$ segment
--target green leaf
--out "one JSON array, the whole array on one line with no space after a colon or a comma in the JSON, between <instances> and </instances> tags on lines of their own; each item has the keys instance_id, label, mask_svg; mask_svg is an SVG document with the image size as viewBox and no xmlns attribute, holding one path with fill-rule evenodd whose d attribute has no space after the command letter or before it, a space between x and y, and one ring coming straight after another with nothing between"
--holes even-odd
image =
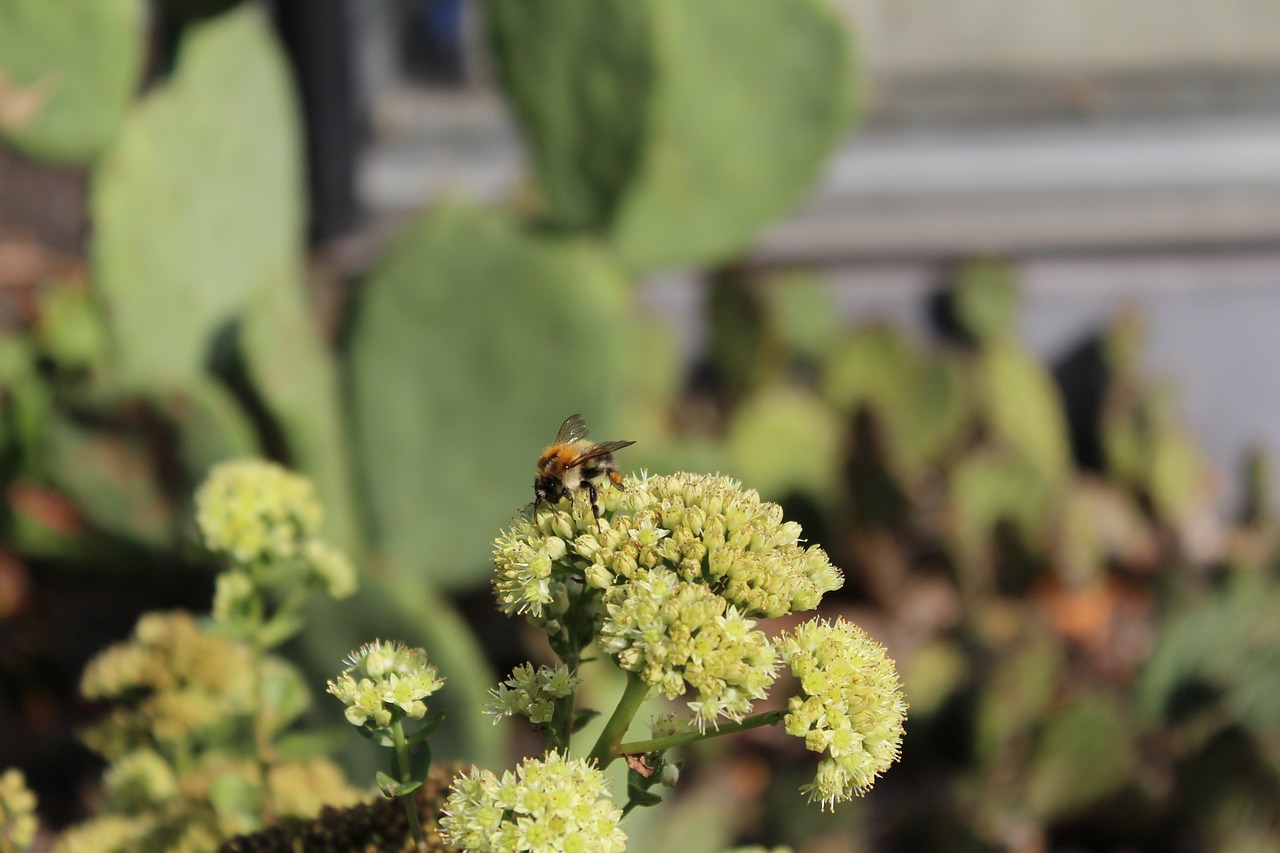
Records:
<instances>
[{"instance_id":1,"label":"green leaf","mask_svg":"<svg viewBox=\"0 0 1280 853\"><path fill-rule=\"evenodd\" d=\"M299 615L295 613L279 613L263 626L261 640L265 648L275 648L298 634L305 625L305 620Z\"/></svg>"},{"instance_id":2,"label":"green leaf","mask_svg":"<svg viewBox=\"0 0 1280 853\"><path fill-rule=\"evenodd\" d=\"M874 325L854 331L843 338L829 354L823 369L823 395L845 414L852 415L859 407L867 406L878 414L900 410L908 396L908 391L922 367L922 359L918 351L899 330L888 326Z\"/></svg>"},{"instance_id":3,"label":"green leaf","mask_svg":"<svg viewBox=\"0 0 1280 853\"><path fill-rule=\"evenodd\" d=\"M411 778L420 782L426 782L432 759L432 753L429 743L425 740L421 740L408 745L410 772Z\"/></svg>"},{"instance_id":4,"label":"green leaf","mask_svg":"<svg viewBox=\"0 0 1280 853\"><path fill-rule=\"evenodd\" d=\"M826 283L813 274L804 272L792 272L778 276L770 282L763 293L768 303L771 322L778 336L788 349L800 356L815 360L821 359L836 346L841 337L843 326L841 315L834 304L830 290Z\"/></svg>"},{"instance_id":5,"label":"green leaf","mask_svg":"<svg viewBox=\"0 0 1280 853\"><path fill-rule=\"evenodd\" d=\"M601 716L601 712L594 709L579 709L574 714L570 730L570 734L574 734L580 731L595 718Z\"/></svg>"},{"instance_id":6,"label":"green leaf","mask_svg":"<svg viewBox=\"0 0 1280 853\"><path fill-rule=\"evenodd\" d=\"M106 331L101 311L85 287L62 283L44 287L38 293L36 336L41 352L64 372L88 372L100 364L106 351Z\"/></svg>"},{"instance_id":7,"label":"green leaf","mask_svg":"<svg viewBox=\"0 0 1280 853\"><path fill-rule=\"evenodd\" d=\"M995 667L981 694L975 728L975 749L980 762L989 767L996 766L1009 742L1025 736L1032 726L1043 719L1052 701L1058 678L1064 667L1064 653L1062 647L1051 635L1040 633L1022 637L1000 650L995 657Z\"/></svg>"},{"instance_id":8,"label":"green leaf","mask_svg":"<svg viewBox=\"0 0 1280 853\"><path fill-rule=\"evenodd\" d=\"M619 104L619 108L648 110L642 164L616 219L611 239L628 265L637 270L713 264L741 253L761 229L796 205L819 177L824 161L852 119L855 97L848 35L833 6L822 0L698 0L648 0L655 78L649 100Z\"/></svg>"},{"instance_id":9,"label":"green leaf","mask_svg":"<svg viewBox=\"0 0 1280 853\"><path fill-rule=\"evenodd\" d=\"M568 413L584 412L596 438L614 438L608 418L627 338L614 331L625 325L626 284L608 258L587 245L547 239L524 232L499 214L450 206L424 217L401 238L365 285L350 343L350 371L355 411L357 455L378 546L394 570L410 572L412 578L451 587L475 583L487 573L491 542L503 524L530 501L535 460Z\"/></svg>"},{"instance_id":10,"label":"green leaf","mask_svg":"<svg viewBox=\"0 0 1280 853\"><path fill-rule=\"evenodd\" d=\"M384 772L380 771L376 774L376 784L385 797L392 799L409 795L423 785L421 781L401 782L396 780Z\"/></svg>"},{"instance_id":11,"label":"green leaf","mask_svg":"<svg viewBox=\"0 0 1280 853\"><path fill-rule=\"evenodd\" d=\"M423 741L435 732L445 720L447 716L445 712L441 711L426 716L420 721L420 725L411 733L406 738L407 743L414 744Z\"/></svg>"},{"instance_id":12,"label":"green leaf","mask_svg":"<svg viewBox=\"0 0 1280 853\"><path fill-rule=\"evenodd\" d=\"M628 805L644 807L651 807L659 804L664 800L661 796L650 791L634 782L629 782L627 786L628 800Z\"/></svg>"},{"instance_id":13,"label":"green leaf","mask_svg":"<svg viewBox=\"0 0 1280 853\"><path fill-rule=\"evenodd\" d=\"M0 136L18 149L34 157L69 165L88 162L109 146L138 85L145 55L146 3L141 0L0 0Z\"/></svg>"},{"instance_id":14,"label":"green leaf","mask_svg":"<svg viewBox=\"0 0 1280 853\"><path fill-rule=\"evenodd\" d=\"M236 833L251 832L260 828L259 817L261 813L260 790L243 772L237 770L217 775L209 785L209 802L222 825Z\"/></svg>"},{"instance_id":15,"label":"green leaf","mask_svg":"<svg viewBox=\"0 0 1280 853\"><path fill-rule=\"evenodd\" d=\"M176 440L175 451L185 480L184 493L194 491L213 465L226 459L254 455L260 451L254 428L247 415L228 391L215 381L199 376L194 376L175 386L160 381L146 388L144 395L148 406L163 418L172 429Z\"/></svg>"},{"instance_id":16,"label":"green leaf","mask_svg":"<svg viewBox=\"0 0 1280 853\"><path fill-rule=\"evenodd\" d=\"M125 382L185 378L203 372L216 337L243 310L251 294L262 288L299 286L303 235L301 174L296 112L285 62L260 9L248 4L213 21L187 30L173 78L130 111L118 142L96 171L90 202L96 229L92 255L95 281L105 299Z\"/></svg>"},{"instance_id":17,"label":"green leaf","mask_svg":"<svg viewBox=\"0 0 1280 853\"><path fill-rule=\"evenodd\" d=\"M432 737L436 756L441 759L463 759L485 766L496 766L504 759L508 727L495 727L476 710L488 701L488 690L497 680L471 630L448 600L407 581L395 587L371 577L353 596L340 602L317 597L308 602L308 627L292 646L295 660L300 661L313 684L332 678L344 656L373 637L394 637L411 646L423 647L445 681L444 687L426 700L429 708L428 722L444 715ZM366 779L375 769L370 762L383 759L358 742L352 741L343 749L344 765L361 768ZM363 737L381 746L393 745L382 730L375 736L362 727L356 727ZM328 696L322 709L335 719L341 719L341 703Z\"/></svg>"},{"instance_id":18,"label":"green leaf","mask_svg":"<svg viewBox=\"0 0 1280 853\"><path fill-rule=\"evenodd\" d=\"M377 730L369 729L366 725L356 726L357 732L366 740L380 747L394 747L394 740L385 728L375 729Z\"/></svg>"},{"instance_id":19,"label":"green leaf","mask_svg":"<svg viewBox=\"0 0 1280 853\"><path fill-rule=\"evenodd\" d=\"M1035 552L1047 549L1046 539L1057 495L1034 465L1019 453L1005 450L981 449L965 456L950 473L948 490L951 498L951 533L964 579L981 590L993 581L993 535L1001 522L1007 522Z\"/></svg>"},{"instance_id":20,"label":"green leaf","mask_svg":"<svg viewBox=\"0 0 1280 853\"><path fill-rule=\"evenodd\" d=\"M290 663L281 658L270 656L265 659L263 670L263 682L262 689L264 722L266 729L274 735L281 732L298 719L310 706L311 698L307 682L299 671Z\"/></svg>"},{"instance_id":21,"label":"green leaf","mask_svg":"<svg viewBox=\"0 0 1280 853\"><path fill-rule=\"evenodd\" d=\"M1227 589L1176 614L1162 628L1136 687L1139 712L1152 721L1180 722L1199 709L1188 704L1189 697L1208 692L1250 730L1265 738L1280 728L1280 621L1274 617L1280 610L1280 592L1273 582L1250 577L1235 580Z\"/></svg>"},{"instance_id":22,"label":"green leaf","mask_svg":"<svg viewBox=\"0 0 1280 853\"><path fill-rule=\"evenodd\" d=\"M275 744L275 752L280 762L301 762L317 757L330 755L348 738L350 726L344 727L328 727L323 729L291 732L280 737Z\"/></svg>"}]
</instances>

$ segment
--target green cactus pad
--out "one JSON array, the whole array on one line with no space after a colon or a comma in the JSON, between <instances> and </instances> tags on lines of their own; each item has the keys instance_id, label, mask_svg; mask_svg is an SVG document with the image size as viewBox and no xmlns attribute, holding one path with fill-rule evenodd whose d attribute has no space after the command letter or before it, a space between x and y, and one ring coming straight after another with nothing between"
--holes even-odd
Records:
<instances>
[{"instance_id":1,"label":"green cactus pad","mask_svg":"<svg viewBox=\"0 0 1280 853\"><path fill-rule=\"evenodd\" d=\"M524 129L547 220L558 225L608 234L626 263L636 269L708 265L740 253L764 226L791 209L816 180L825 158L852 117L855 98L848 35L831 5L823 0L758 0L748 4L727 0L601 0L585 2L490 0L488 10L499 75Z\"/></svg>"},{"instance_id":2,"label":"green cactus pad","mask_svg":"<svg viewBox=\"0 0 1280 853\"><path fill-rule=\"evenodd\" d=\"M1048 719L1045 729L1033 752L1026 787L1026 799L1031 813L1045 820L1072 814L1115 791L1131 778L1133 758L1129 727L1124 711L1114 699L1100 693L1078 698Z\"/></svg>"},{"instance_id":3,"label":"green cactus pad","mask_svg":"<svg viewBox=\"0 0 1280 853\"><path fill-rule=\"evenodd\" d=\"M746 4L732 0L651 0L657 72L643 164L613 227L613 243L630 266L639 269L705 265L739 254L767 224L790 211L817 180L826 158L852 119L855 98L849 36L834 9L822 0L758 0Z\"/></svg>"},{"instance_id":4,"label":"green cactus pad","mask_svg":"<svg viewBox=\"0 0 1280 853\"><path fill-rule=\"evenodd\" d=\"M612 431L608 415L627 337L624 317L626 282L604 255L585 245L548 240L525 232L499 214L451 206L423 217L402 237L365 285L349 345L358 459L378 546L393 564L440 584L475 583L487 573L492 538L502 525L531 500L535 461L569 413L583 412L597 439L630 439Z\"/></svg>"},{"instance_id":5,"label":"green cactus pad","mask_svg":"<svg viewBox=\"0 0 1280 853\"><path fill-rule=\"evenodd\" d=\"M92 253L95 277L108 306L114 340L126 381L163 379L179 381L203 371L214 337L242 310L251 293L261 288L298 286L303 229L297 123L286 66L261 11L249 5L192 30L183 44L174 78L129 113L118 143L97 171L91 202L97 231Z\"/></svg>"},{"instance_id":6,"label":"green cactus pad","mask_svg":"<svg viewBox=\"0 0 1280 853\"><path fill-rule=\"evenodd\" d=\"M645 105L649 102L653 75L651 13L647 3L634 0L488 0L486 14L497 74L519 119L538 180L545 219L555 226L578 230L603 231L630 185L639 165L649 119Z\"/></svg>"},{"instance_id":7,"label":"green cactus pad","mask_svg":"<svg viewBox=\"0 0 1280 853\"><path fill-rule=\"evenodd\" d=\"M261 288L250 300L241 325L240 343L247 371L267 410L283 433L289 464L314 479L319 498L326 509L325 538L356 556L362 549L352 477L352 471L336 365L304 303L300 288Z\"/></svg>"},{"instance_id":8,"label":"green cactus pad","mask_svg":"<svg viewBox=\"0 0 1280 853\"><path fill-rule=\"evenodd\" d=\"M113 142L122 117L136 92L145 54L145 0L0 0L0 137L32 157L70 166L91 161Z\"/></svg>"},{"instance_id":9,"label":"green cactus pad","mask_svg":"<svg viewBox=\"0 0 1280 853\"><path fill-rule=\"evenodd\" d=\"M792 492L803 492L818 498L835 494L838 484L843 426L835 411L816 395L803 389L785 386L774 386L762 390L742 404L731 424L728 439L732 472L768 499L777 500Z\"/></svg>"},{"instance_id":10,"label":"green cactus pad","mask_svg":"<svg viewBox=\"0 0 1280 853\"><path fill-rule=\"evenodd\" d=\"M56 487L72 499L85 520L97 531L152 548L165 548L173 545L177 518L175 508L156 484L148 447L136 437L87 429L63 416L52 421L47 432L45 446L50 477Z\"/></svg>"},{"instance_id":11,"label":"green cactus pad","mask_svg":"<svg viewBox=\"0 0 1280 853\"><path fill-rule=\"evenodd\" d=\"M1046 369L1021 347L1010 339L991 340L983 349L978 364L986 407L985 416L993 430L1003 442L1021 452L1043 478L1052 483L1061 482L1069 473L1071 460L1062 401Z\"/></svg>"}]
</instances>

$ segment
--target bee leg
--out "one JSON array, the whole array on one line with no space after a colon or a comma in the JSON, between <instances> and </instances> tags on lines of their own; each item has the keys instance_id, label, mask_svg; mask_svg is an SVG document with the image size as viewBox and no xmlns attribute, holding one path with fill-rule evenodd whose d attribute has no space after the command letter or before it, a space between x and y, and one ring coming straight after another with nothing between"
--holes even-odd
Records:
<instances>
[{"instance_id":1,"label":"bee leg","mask_svg":"<svg viewBox=\"0 0 1280 853\"><path fill-rule=\"evenodd\" d=\"M623 477L618 471L610 471L608 477L613 486L621 491L625 491L623 484Z\"/></svg>"},{"instance_id":2,"label":"bee leg","mask_svg":"<svg viewBox=\"0 0 1280 853\"><path fill-rule=\"evenodd\" d=\"M598 522L600 518L600 513L598 505L598 494L595 485L589 482L586 484L593 514L595 521Z\"/></svg>"}]
</instances>

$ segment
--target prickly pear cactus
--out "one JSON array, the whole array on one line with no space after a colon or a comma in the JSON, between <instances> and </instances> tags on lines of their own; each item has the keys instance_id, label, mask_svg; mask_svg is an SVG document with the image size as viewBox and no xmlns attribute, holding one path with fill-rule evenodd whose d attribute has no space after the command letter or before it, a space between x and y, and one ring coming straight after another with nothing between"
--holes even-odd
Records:
<instances>
[{"instance_id":1,"label":"prickly pear cactus","mask_svg":"<svg viewBox=\"0 0 1280 853\"><path fill-rule=\"evenodd\" d=\"M616 0L522 3L512 0L490 0L488 7L497 64L532 151L531 158L550 222L606 233L627 264L635 269L708 265L740 253L766 224L787 212L813 184L826 157L851 119L855 98L848 35L833 7L824 0L699 0Z\"/></svg>"},{"instance_id":2,"label":"prickly pear cactus","mask_svg":"<svg viewBox=\"0 0 1280 853\"><path fill-rule=\"evenodd\" d=\"M627 340L624 278L606 256L588 246L552 240L526 232L498 213L448 206L424 217L394 246L364 286L350 343L350 369L356 425L357 459L379 549L392 566L444 585L474 582L484 575L492 533L532 498L534 462L567 415L582 411L597 438L630 438L614 432L609 416Z\"/></svg>"},{"instance_id":3,"label":"prickly pear cactus","mask_svg":"<svg viewBox=\"0 0 1280 853\"><path fill-rule=\"evenodd\" d=\"M649 101L654 75L649 4L632 0L488 0L486 14L497 74L519 119L541 192L544 217L554 226L577 230L605 229L634 178L640 161L649 119L643 105Z\"/></svg>"},{"instance_id":4,"label":"prickly pear cactus","mask_svg":"<svg viewBox=\"0 0 1280 853\"><path fill-rule=\"evenodd\" d=\"M730 427L728 441L734 473L767 498L777 500L794 491L826 499L837 492L843 426L834 410L810 390L785 386L773 386L762 389L741 405Z\"/></svg>"},{"instance_id":5,"label":"prickly pear cactus","mask_svg":"<svg viewBox=\"0 0 1280 853\"><path fill-rule=\"evenodd\" d=\"M118 143L96 172L91 202L96 229L92 256L96 281L107 304L115 345L125 381L180 380L203 372L214 338L236 318L253 292L259 288L299 287L303 226L296 112L284 61L263 14L250 5L192 29L182 45L174 78L129 113Z\"/></svg>"},{"instance_id":6,"label":"prickly pear cactus","mask_svg":"<svg viewBox=\"0 0 1280 853\"><path fill-rule=\"evenodd\" d=\"M261 288L252 296L242 321L240 343L246 369L264 405L282 434L289 463L312 478L326 512L325 537L351 554L359 554L362 546L355 501L350 455L336 365L309 312L299 288Z\"/></svg>"},{"instance_id":7,"label":"prickly pear cactus","mask_svg":"<svg viewBox=\"0 0 1280 853\"><path fill-rule=\"evenodd\" d=\"M145 0L0 0L0 138L31 156L60 164L79 164L91 160L112 143L123 114L136 93L145 51Z\"/></svg>"}]
</instances>

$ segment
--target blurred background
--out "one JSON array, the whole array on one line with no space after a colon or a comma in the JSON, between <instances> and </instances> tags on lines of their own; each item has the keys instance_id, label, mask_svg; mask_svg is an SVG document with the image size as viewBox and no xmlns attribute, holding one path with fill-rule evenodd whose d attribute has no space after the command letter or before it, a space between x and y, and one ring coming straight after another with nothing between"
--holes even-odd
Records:
<instances>
[{"instance_id":1,"label":"blurred background","mask_svg":"<svg viewBox=\"0 0 1280 853\"><path fill-rule=\"evenodd\" d=\"M208 610L213 573L193 540L189 496L214 462L264 454L312 475L328 508L327 533L357 556L364 586L356 601L321 607L291 654L318 686L348 650L377 635L426 645L449 680L448 756L500 765L524 745L473 713L491 683L538 646L497 615L487 588L489 543L527 499L534 460L567 414L582 411L597 437L635 439L624 464L653 472L723 470L781 504L847 573L823 610L856 620L898 660L911 710L902 762L863 800L830 816L803 807L795 789L813 773L805 754L771 731L693 752L672 811L628 819L634 850L720 851L734 842L792 843L797 850L1276 850L1280 840L1280 552L1271 457L1280 440L1280 3L1275 0L758 0L274 0L0 0L0 764L25 770L52 829L90 814L103 764L74 734L104 709L78 697L82 666L150 609ZM317 697L316 720L337 718Z\"/></svg>"}]
</instances>

